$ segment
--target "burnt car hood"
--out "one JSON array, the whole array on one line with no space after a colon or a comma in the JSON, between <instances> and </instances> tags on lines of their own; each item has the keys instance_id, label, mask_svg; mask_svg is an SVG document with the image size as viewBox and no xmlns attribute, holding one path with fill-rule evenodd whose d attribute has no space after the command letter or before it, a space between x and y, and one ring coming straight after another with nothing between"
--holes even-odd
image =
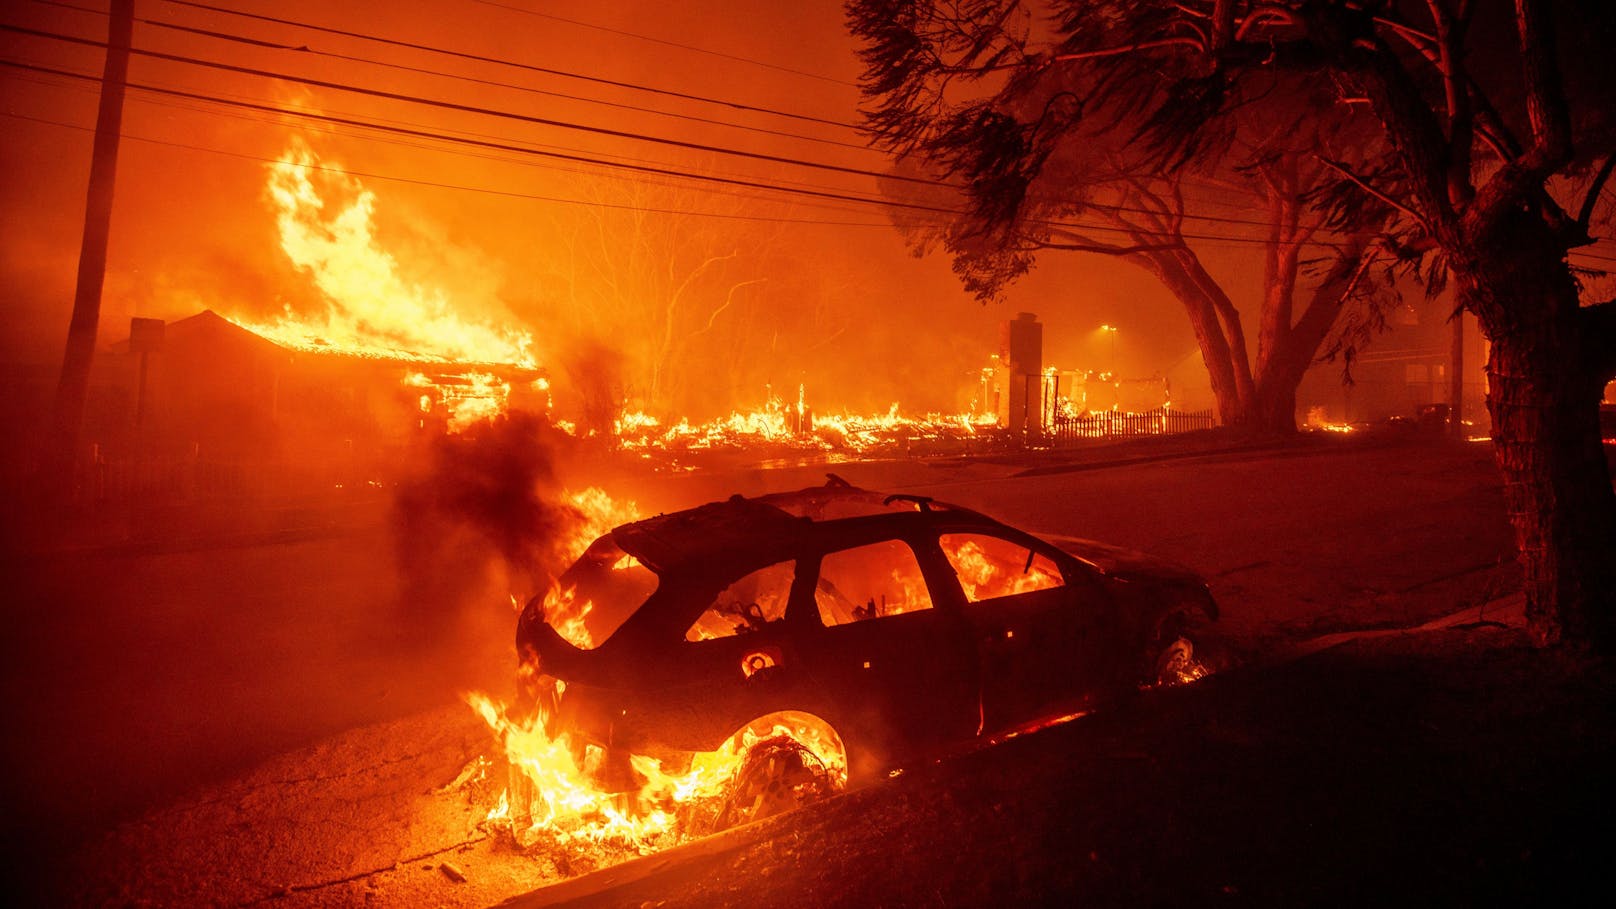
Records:
<instances>
[{"instance_id":1,"label":"burnt car hood","mask_svg":"<svg viewBox=\"0 0 1616 909\"><path fill-rule=\"evenodd\" d=\"M1071 555L1091 565L1107 576L1126 581L1162 581L1192 584L1198 587L1205 587L1205 579L1192 570L1177 563L1141 552L1081 538L1061 535L1041 535L1045 540Z\"/></svg>"}]
</instances>

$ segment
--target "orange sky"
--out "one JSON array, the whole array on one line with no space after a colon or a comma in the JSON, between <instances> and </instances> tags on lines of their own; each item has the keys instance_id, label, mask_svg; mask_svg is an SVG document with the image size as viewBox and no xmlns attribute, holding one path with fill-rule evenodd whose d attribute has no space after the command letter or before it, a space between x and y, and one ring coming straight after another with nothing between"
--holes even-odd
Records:
<instances>
[{"instance_id":1,"label":"orange sky","mask_svg":"<svg viewBox=\"0 0 1616 909\"><path fill-rule=\"evenodd\" d=\"M998 306L984 308L962 293L944 258L912 259L878 206L827 201L327 125L134 90L128 96L102 322L102 342L124 338L130 316L181 318L204 307L252 317L325 305L318 288L283 255L265 188L267 166L299 135L322 160L351 171L374 196L375 235L407 280L437 291L471 319L532 332L540 361L558 365L590 339L617 349L648 384L646 362L668 347L682 363L675 401L694 412L760 404L764 382L791 389L803 381L822 409L956 408L963 379L997 344L997 323L1022 309L1037 312L1046 324L1046 361L1066 367L1109 368L1112 353L1097 325L1122 326L1115 353L1125 375L1158 373L1193 355L1193 338L1171 299L1142 271L1099 257L1049 257ZM619 4L415 0L364 6L295 1L214 0L215 6L850 124L856 120L858 64L835 1L776 6L728 0ZM282 45L266 47L136 23L135 47L513 114L879 172L887 163L848 128L718 106L228 15L161 0L136 0L136 17ZM55 362L71 305L96 96L94 84L0 66L7 139L0 146L0 262L9 312L0 345L4 362ZM875 195L874 179L393 100L136 56L130 82L555 152L859 196ZM0 31L0 55L8 60L98 75L101 50ZM7 24L102 40L107 17L46 4L17 2L0 17ZM681 300L670 332L646 316L707 259L717 258ZM1225 270L1248 252L1223 250ZM70 0L102 10L106 0Z\"/></svg>"}]
</instances>

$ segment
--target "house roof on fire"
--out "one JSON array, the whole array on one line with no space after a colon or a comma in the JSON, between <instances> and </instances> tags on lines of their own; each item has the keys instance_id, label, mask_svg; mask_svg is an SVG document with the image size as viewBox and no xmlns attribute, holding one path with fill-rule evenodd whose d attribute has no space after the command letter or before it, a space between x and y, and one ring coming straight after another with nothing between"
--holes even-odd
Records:
<instances>
[{"instance_id":1,"label":"house roof on fire","mask_svg":"<svg viewBox=\"0 0 1616 909\"><path fill-rule=\"evenodd\" d=\"M195 315L167 323L164 330L164 346L181 345L215 348L244 355L305 355L349 361L401 365L472 367L508 378L538 376L542 370L502 363L458 362L439 356L400 349L356 351L334 346L321 338L311 338L307 344L291 344L259 334L209 309L205 309ZM128 352L129 339L110 346L114 352Z\"/></svg>"}]
</instances>

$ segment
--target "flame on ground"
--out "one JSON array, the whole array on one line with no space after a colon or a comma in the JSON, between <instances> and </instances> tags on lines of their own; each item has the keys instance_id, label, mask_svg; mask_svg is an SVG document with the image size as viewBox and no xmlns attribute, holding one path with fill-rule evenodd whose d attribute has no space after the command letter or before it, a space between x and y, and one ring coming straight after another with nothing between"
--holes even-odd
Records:
<instances>
[{"instance_id":1,"label":"flame on ground","mask_svg":"<svg viewBox=\"0 0 1616 909\"><path fill-rule=\"evenodd\" d=\"M1346 423L1331 422L1326 418L1324 409L1321 405L1308 408L1306 423L1309 429L1341 433L1348 433L1353 431L1354 427Z\"/></svg>"},{"instance_id":2,"label":"flame on ground","mask_svg":"<svg viewBox=\"0 0 1616 909\"><path fill-rule=\"evenodd\" d=\"M717 750L693 755L688 769L670 773L659 760L638 754L627 757L639 786L632 792L609 792L598 782L607 756L595 746L574 747L566 735L550 736L541 713L526 719L513 719L507 707L481 694L471 694L467 700L500 739L513 779L486 820L492 827L508 832L523 847L545 844L596 859L625 854L648 854L720 829L726 820L747 820L757 805L735 804L732 799L749 757L760 743L788 742L818 760L822 783L831 791L845 787L847 771L845 751L834 731L811 715L787 712L769 715L738 731Z\"/></svg>"},{"instance_id":3,"label":"flame on ground","mask_svg":"<svg viewBox=\"0 0 1616 909\"><path fill-rule=\"evenodd\" d=\"M733 411L726 416L696 424L684 418L669 426L654 416L638 411L624 412L614 424L618 447L627 451L694 451L779 445L827 452L841 450L868 452L916 440L968 440L997 424L994 415L960 414L929 414L919 417L903 416L896 402L884 413L872 415L814 413L805 406L800 388L798 401L790 405L773 396L761 410Z\"/></svg>"}]
</instances>

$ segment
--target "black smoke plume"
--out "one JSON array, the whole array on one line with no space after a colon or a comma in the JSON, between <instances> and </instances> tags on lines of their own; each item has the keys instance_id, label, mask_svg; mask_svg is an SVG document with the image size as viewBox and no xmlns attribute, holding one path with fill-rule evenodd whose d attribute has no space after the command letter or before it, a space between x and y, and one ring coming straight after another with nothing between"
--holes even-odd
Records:
<instances>
[{"instance_id":1,"label":"black smoke plume","mask_svg":"<svg viewBox=\"0 0 1616 909\"><path fill-rule=\"evenodd\" d=\"M426 617L454 611L476 599L515 596L523 600L540 591L564 568L565 546L585 517L564 499L556 461L571 439L540 417L520 412L474 425L462 434L441 436L427 442L416 467L397 489L392 513L405 614Z\"/></svg>"}]
</instances>

